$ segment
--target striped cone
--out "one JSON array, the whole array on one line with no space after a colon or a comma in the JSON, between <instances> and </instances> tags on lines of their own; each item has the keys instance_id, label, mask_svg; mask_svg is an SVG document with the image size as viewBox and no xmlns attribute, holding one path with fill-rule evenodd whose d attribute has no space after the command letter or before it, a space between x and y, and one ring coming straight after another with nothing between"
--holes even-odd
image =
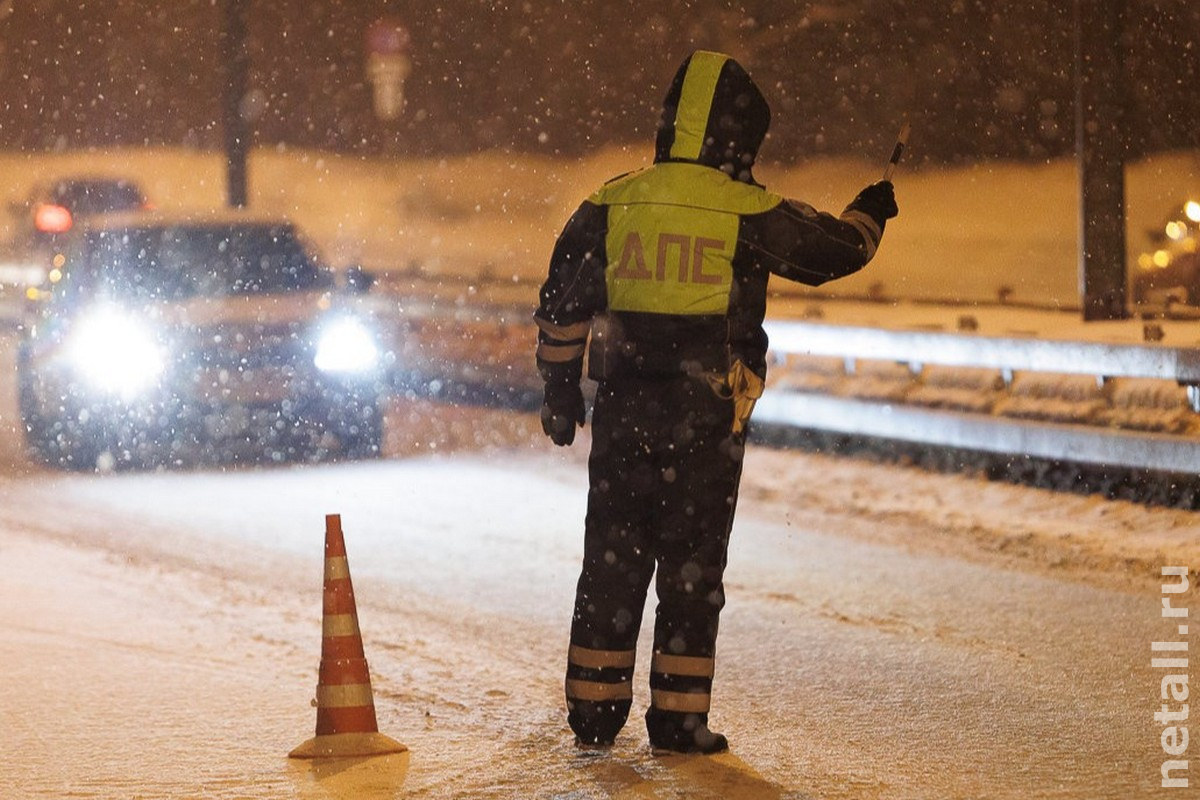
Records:
<instances>
[{"instance_id":1,"label":"striped cone","mask_svg":"<svg viewBox=\"0 0 1200 800\"><path fill-rule=\"evenodd\" d=\"M316 736L288 753L291 758L338 758L371 756L407 751L406 746L378 732L369 672L358 622L355 602L339 515L326 515L322 651L316 695L317 701Z\"/></svg>"}]
</instances>

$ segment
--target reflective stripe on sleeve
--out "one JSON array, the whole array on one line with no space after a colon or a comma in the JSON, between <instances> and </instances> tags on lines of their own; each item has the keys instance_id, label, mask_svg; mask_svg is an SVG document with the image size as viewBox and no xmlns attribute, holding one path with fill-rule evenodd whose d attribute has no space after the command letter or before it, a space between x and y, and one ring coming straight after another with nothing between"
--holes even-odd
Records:
<instances>
[{"instance_id":1,"label":"reflective stripe on sleeve","mask_svg":"<svg viewBox=\"0 0 1200 800\"><path fill-rule=\"evenodd\" d=\"M535 317L535 321L538 327L548 338L557 342L569 342L587 338L591 325L591 320L565 325L559 325L539 317Z\"/></svg>"},{"instance_id":2,"label":"reflective stripe on sleeve","mask_svg":"<svg viewBox=\"0 0 1200 800\"><path fill-rule=\"evenodd\" d=\"M707 713L710 709L711 695L707 693L687 693L653 689L651 689L651 703L654 708L663 711L690 713Z\"/></svg>"},{"instance_id":3,"label":"reflective stripe on sleeve","mask_svg":"<svg viewBox=\"0 0 1200 800\"><path fill-rule=\"evenodd\" d=\"M882 235L882 231L874 218L862 212L854 210L848 210L841 215L840 219L854 227L863 237L868 262L873 258Z\"/></svg>"},{"instance_id":4,"label":"reflective stripe on sleeve","mask_svg":"<svg viewBox=\"0 0 1200 800\"><path fill-rule=\"evenodd\" d=\"M572 361L583 357L586 347L584 343L578 343L566 345L559 345L542 342L537 346L536 357L540 360L551 363L563 363Z\"/></svg>"},{"instance_id":5,"label":"reflective stripe on sleeve","mask_svg":"<svg viewBox=\"0 0 1200 800\"><path fill-rule=\"evenodd\" d=\"M617 683L608 683L575 679L567 679L565 683L566 696L570 699L598 702L617 700L632 700L632 685L628 680Z\"/></svg>"}]
</instances>

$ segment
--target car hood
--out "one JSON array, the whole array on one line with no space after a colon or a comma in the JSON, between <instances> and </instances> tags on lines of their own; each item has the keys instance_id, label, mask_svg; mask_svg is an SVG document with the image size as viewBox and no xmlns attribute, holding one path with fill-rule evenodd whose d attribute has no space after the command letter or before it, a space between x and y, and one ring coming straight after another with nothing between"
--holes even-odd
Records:
<instances>
[{"instance_id":1,"label":"car hood","mask_svg":"<svg viewBox=\"0 0 1200 800\"><path fill-rule=\"evenodd\" d=\"M257 325L274 328L314 321L334 304L328 291L309 292L272 295L258 295L217 298L194 298L184 301L157 305L147 311L153 316L166 323L183 327L211 327L230 326L243 327Z\"/></svg>"}]
</instances>

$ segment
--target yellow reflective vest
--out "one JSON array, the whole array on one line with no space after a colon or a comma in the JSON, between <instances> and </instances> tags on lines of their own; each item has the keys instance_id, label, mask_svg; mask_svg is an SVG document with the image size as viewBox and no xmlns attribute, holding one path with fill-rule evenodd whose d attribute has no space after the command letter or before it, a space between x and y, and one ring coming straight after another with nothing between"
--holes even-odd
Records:
<instances>
[{"instance_id":1,"label":"yellow reflective vest","mask_svg":"<svg viewBox=\"0 0 1200 800\"><path fill-rule=\"evenodd\" d=\"M605 243L608 256L605 272L608 311L677 315L725 315L729 309L734 273L733 265L742 215L764 213L782 202L782 198L760 187L730 180L724 173L692 163L667 163L630 175L604 186L590 198L590 202L608 209Z\"/></svg>"}]
</instances>

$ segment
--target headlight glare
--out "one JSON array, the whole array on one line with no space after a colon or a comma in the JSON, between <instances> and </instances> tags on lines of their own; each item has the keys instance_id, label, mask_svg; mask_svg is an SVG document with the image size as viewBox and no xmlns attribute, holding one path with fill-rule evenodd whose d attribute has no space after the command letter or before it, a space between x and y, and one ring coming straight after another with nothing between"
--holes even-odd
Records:
<instances>
[{"instance_id":1,"label":"headlight glare","mask_svg":"<svg viewBox=\"0 0 1200 800\"><path fill-rule=\"evenodd\" d=\"M107 393L129 398L154 385L166 366L164 352L148 329L127 313L106 307L80 319L67 344L67 353L75 370L93 387Z\"/></svg>"},{"instance_id":2,"label":"headlight glare","mask_svg":"<svg viewBox=\"0 0 1200 800\"><path fill-rule=\"evenodd\" d=\"M322 371L340 373L363 373L375 369L379 362L380 353L373 334L362 321L348 316L329 321L321 330L318 336L314 362L315 366Z\"/></svg>"}]
</instances>

